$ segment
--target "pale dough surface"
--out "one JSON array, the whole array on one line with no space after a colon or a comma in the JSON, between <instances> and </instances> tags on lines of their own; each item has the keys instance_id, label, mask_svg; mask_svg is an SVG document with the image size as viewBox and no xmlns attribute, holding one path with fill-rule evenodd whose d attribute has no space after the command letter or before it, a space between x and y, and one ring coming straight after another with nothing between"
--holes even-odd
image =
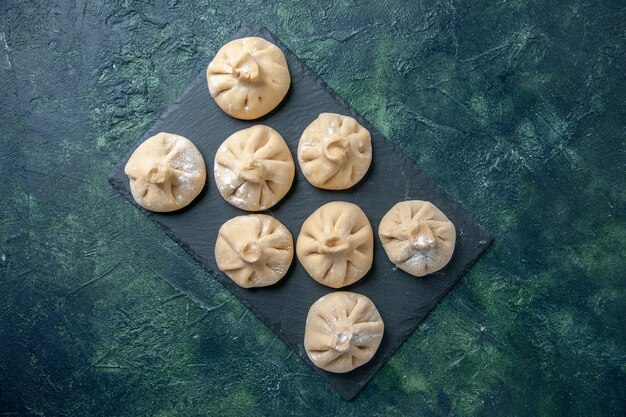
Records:
<instances>
[{"instance_id":1,"label":"pale dough surface","mask_svg":"<svg viewBox=\"0 0 626 417\"><path fill-rule=\"evenodd\" d=\"M143 142L132 154L125 167L125 173L129 177L131 193L138 204L149 210L157 212L170 212L187 206L202 190L206 181L206 168L204 160L200 152L190 140L178 135L161 132Z\"/></svg>"},{"instance_id":2,"label":"pale dough surface","mask_svg":"<svg viewBox=\"0 0 626 417\"><path fill-rule=\"evenodd\" d=\"M234 40L228 43L221 48L207 68L207 77L208 87L211 95L222 110L231 116L240 119L249 120L258 118L270 112L282 101L290 87L290 75L284 54L277 46L261 38L255 37L247 37Z\"/></svg>"},{"instance_id":3,"label":"pale dough surface","mask_svg":"<svg viewBox=\"0 0 626 417\"><path fill-rule=\"evenodd\" d=\"M346 202L331 202L320 207L305 220L302 227L296 243L296 252L299 260L311 277L321 284L334 288L340 288L351 284L362 278L371 268L373 257L373 231L367 216L357 205Z\"/></svg>"},{"instance_id":4,"label":"pale dough surface","mask_svg":"<svg viewBox=\"0 0 626 417\"><path fill-rule=\"evenodd\" d=\"M286 274L293 259L293 241L291 233L284 225L271 216L259 214L252 214L235 217L223 224L219 231L215 249L215 256L219 269L224 272L236 283L244 288L269 286L276 283Z\"/></svg>"},{"instance_id":5,"label":"pale dough surface","mask_svg":"<svg viewBox=\"0 0 626 417\"><path fill-rule=\"evenodd\" d=\"M216 153L214 165L214 174L219 192L229 203L241 209L249 211L257 211L269 209L284 197L291 187L295 173L295 165L290 150L280 134L270 127L262 125L258 125L238 131L225 140Z\"/></svg>"},{"instance_id":6,"label":"pale dough surface","mask_svg":"<svg viewBox=\"0 0 626 417\"><path fill-rule=\"evenodd\" d=\"M304 345L308 356L315 365L325 370L336 373L343 373L348 372L368 362L375 354L383 337L384 329L384 323L374 303L366 296L351 292L338 291L329 294L321 298L311 306L307 317L304 340Z\"/></svg>"},{"instance_id":7,"label":"pale dough surface","mask_svg":"<svg viewBox=\"0 0 626 417\"><path fill-rule=\"evenodd\" d=\"M340 190L350 188L361 180L368 170L372 159L372 149L370 133L353 118L333 113L323 113L304 130L299 142L298 151L298 160L303 173L307 180L313 185L321 189Z\"/></svg>"},{"instance_id":8,"label":"pale dough surface","mask_svg":"<svg viewBox=\"0 0 626 417\"><path fill-rule=\"evenodd\" d=\"M454 224L433 204L427 201L413 200L398 203L387 212L380 223L378 233L384 249L389 259L401 269L414 276L423 276L437 271L444 267L450 260L454 251L456 239L456 232Z\"/></svg>"}]
</instances>

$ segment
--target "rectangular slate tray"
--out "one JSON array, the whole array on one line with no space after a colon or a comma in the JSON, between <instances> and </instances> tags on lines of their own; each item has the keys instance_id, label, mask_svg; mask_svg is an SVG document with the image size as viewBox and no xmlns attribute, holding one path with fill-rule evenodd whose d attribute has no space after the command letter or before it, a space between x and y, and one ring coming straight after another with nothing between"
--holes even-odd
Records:
<instances>
[{"instance_id":1,"label":"rectangular slate tray","mask_svg":"<svg viewBox=\"0 0 626 417\"><path fill-rule=\"evenodd\" d=\"M233 37L258 36L267 39L280 47L286 55L292 79L291 89L284 101L274 112L257 121L241 121L230 117L220 110L210 96L203 72L142 138L135 147L150 136L162 131L182 135L194 142L204 156L208 169L207 187L194 203L180 211L167 214L154 213L140 209L251 310L308 363L346 400L354 398L400 345L455 284L492 241L490 234L435 183L402 154L268 31L263 28L244 28ZM288 144L296 161L296 150L301 133L322 112L332 112L352 116L370 131L372 137L373 161L368 174L357 186L345 191L328 191L315 188L305 180L296 162L296 178L289 194L276 206L267 212L286 225L296 239L304 220L317 208L330 201L348 201L359 205L367 215L375 232L374 266L363 279L344 289L366 295L374 302L385 322L385 333L378 351L370 362L346 374L333 374L317 368L309 361L303 346L303 336L308 309L317 299L334 290L321 285L310 278L295 257L290 272L276 285L260 289L242 289L217 269L214 257L214 246L219 228L229 219L246 213L228 204L217 191L212 170L216 150L227 137L238 130L257 124L269 125L281 134ZM387 258L376 233L380 220L395 203L410 199L428 200L438 206L457 227L457 242L452 260L443 270L423 278L415 278L394 267ZM110 183L134 204L124 167L134 147L109 176Z\"/></svg>"}]
</instances>

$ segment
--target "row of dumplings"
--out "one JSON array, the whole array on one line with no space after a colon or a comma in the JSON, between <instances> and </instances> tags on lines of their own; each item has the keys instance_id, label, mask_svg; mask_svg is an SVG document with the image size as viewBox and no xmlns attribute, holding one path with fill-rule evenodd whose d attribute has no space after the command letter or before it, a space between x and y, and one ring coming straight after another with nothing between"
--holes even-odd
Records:
<instances>
[{"instance_id":1,"label":"row of dumplings","mask_svg":"<svg viewBox=\"0 0 626 417\"><path fill-rule=\"evenodd\" d=\"M215 180L219 191L228 202L241 209L249 211L259 211L269 209L280 201L288 192L292 185L295 172L295 165L288 146L280 134L269 126L257 125L237 132L223 142L216 153L214 167ZM322 113L303 132L299 142L297 153L298 161L303 174L312 185L323 189L338 190L350 188L361 180L369 168L372 158L371 138L369 132L351 117L330 113Z\"/></svg>"},{"instance_id":2,"label":"row of dumplings","mask_svg":"<svg viewBox=\"0 0 626 417\"><path fill-rule=\"evenodd\" d=\"M355 203L335 201L319 207L303 223L294 248L300 262L309 275L319 283L332 288L340 288L353 284L365 276L372 266L374 244L373 231L367 216ZM294 250L292 234L282 223L272 216L261 214L250 214L235 217L223 224L219 231L215 247L215 256L218 267L236 283L243 288L270 286L276 283L285 276L293 260ZM398 203L383 217L378 230L380 240L389 259L401 269L415 276L422 276L440 270L448 263L454 250L456 233L454 226L440 210L430 202L413 200Z\"/></svg>"},{"instance_id":3,"label":"row of dumplings","mask_svg":"<svg viewBox=\"0 0 626 417\"><path fill-rule=\"evenodd\" d=\"M217 150L214 162L214 175L219 192L230 204L247 211L260 211L269 209L279 202L288 192L292 185L295 173L295 165L288 146L281 135L275 130L265 125L256 125L238 131L227 138ZM200 193L206 183L206 167L201 153L191 141L181 136L162 132L148 139L139 146L131 156L125 167L125 172L129 177L132 195L139 205L151 211L168 212L180 209L191 203ZM372 158L371 138L369 132L353 118L333 113L323 113L304 130L299 143L297 154L301 169L306 179L313 185L321 189L338 190L350 188L361 180L369 168Z\"/></svg>"}]
</instances>

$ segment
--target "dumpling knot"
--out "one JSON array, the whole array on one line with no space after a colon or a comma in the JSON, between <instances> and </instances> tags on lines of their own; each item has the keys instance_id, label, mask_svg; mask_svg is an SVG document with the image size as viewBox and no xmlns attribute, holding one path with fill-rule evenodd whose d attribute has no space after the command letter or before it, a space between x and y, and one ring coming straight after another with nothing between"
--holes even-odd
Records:
<instances>
[{"instance_id":1,"label":"dumpling knot","mask_svg":"<svg viewBox=\"0 0 626 417\"><path fill-rule=\"evenodd\" d=\"M350 244L344 239L340 236L336 234L331 234L322 239L320 250L321 253L328 254L339 254L346 253L350 248Z\"/></svg>"},{"instance_id":2,"label":"dumpling knot","mask_svg":"<svg viewBox=\"0 0 626 417\"><path fill-rule=\"evenodd\" d=\"M353 329L347 328L333 335L333 341L331 345L335 351L343 353L351 349L353 344L352 341L354 334Z\"/></svg>"},{"instance_id":3,"label":"dumpling knot","mask_svg":"<svg viewBox=\"0 0 626 417\"><path fill-rule=\"evenodd\" d=\"M159 185L163 185L167 183L171 182L171 173L169 167L162 161L158 161L153 164L148 173L147 177L147 181L152 184Z\"/></svg>"},{"instance_id":4,"label":"dumpling knot","mask_svg":"<svg viewBox=\"0 0 626 417\"><path fill-rule=\"evenodd\" d=\"M323 153L326 158L331 161L337 163L343 162L348 158L349 154L350 143L348 139L344 136L337 134L333 134L324 141L323 148Z\"/></svg>"},{"instance_id":5,"label":"dumpling knot","mask_svg":"<svg viewBox=\"0 0 626 417\"><path fill-rule=\"evenodd\" d=\"M422 251L435 248L436 246L436 237L432 230L430 226L424 222L420 222L412 225L409 231L409 241L412 248L417 251Z\"/></svg>"},{"instance_id":6,"label":"dumpling knot","mask_svg":"<svg viewBox=\"0 0 626 417\"><path fill-rule=\"evenodd\" d=\"M260 183L264 181L264 170L262 162L252 158L249 158L242 163L239 170L239 177L247 181L256 183Z\"/></svg>"},{"instance_id":7,"label":"dumpling knot","mask_svg":"<svg viewBox=\"0 0 626 417\"><path fill-rule=\"evenodd\" d=\"M259 66L253 56L249 52L245 52L237 62L234 67L234 72L238 79L245 82L253 82L259 79L259 75L260 71Z\"/></svg>"},{"instance_id":8,"label":"dumpling knot","mask_svg":"<svg viewBox=\"0 0 626 417\"><path fill-rule=\"evenodd\" d=\"M263 250L257 243L253 242L248 242L243 245L240 251L240 255L243 260L248 263L253 263L257 262L261 258L263 254Z\"/></svg>"}]
</instances>

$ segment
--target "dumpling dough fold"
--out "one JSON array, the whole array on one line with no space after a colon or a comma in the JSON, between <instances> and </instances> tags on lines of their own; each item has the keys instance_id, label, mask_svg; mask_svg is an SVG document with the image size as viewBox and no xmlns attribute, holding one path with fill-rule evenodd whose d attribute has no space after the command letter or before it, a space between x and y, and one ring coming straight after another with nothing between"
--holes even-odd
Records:
<instances>
[{"instance_id":1,"label":"dumpling dough fold","mask_svg":"<svg viewBox=\"0 0 626 417\"><path fill-rule=\"evenodd\" d=\"M322 206L309 216L303 224L296 245L296 251L298 258L311 277L320 283L333 288L340 288L351 284L361 279L371 268L373 256L373 232L367 216L357 205L346 202L332 202Z\"/></svg>"},{"instance_id":2,"label":"dumpling dough fold","mask_svg":"<svg viewBox=\"0 0 626 417\"><path fill-rule=\"evenodd\" d=\"M351 292L339 291L328 294L321 298L311 306L307 317L304 340L304 345L308 356L315 365L329 372L340 373L348 372L368 362L375 354L381 342L384 331L384 323L374 303L366 296Z\"/></svg>"},{"instance_id":3,"label":"dumpling dough fold","mask_svg":"<svg viewBox=\"0 0 626 417\"><path fill-rule=\"evenodd\" d=\"M125 173L129 177L131 192L136 202L146 209L157 212L169 212L183 208L193 201L203 189L206 181L206 168L204 160L200 152L192 142L184 137L173 134L161 132L143 142L132 154L125 167Z\"/></svg>"},{"instance_id":4,"label":"dumpling dough fold","mask_svg":"<svg viewBox=\"0 0 626 417\"><path fill-rule=\"evenodd\" d=\"M223 224L219 231L215 249L215 256L219 269L227 274L235 283L244 288L269 286L276 283L286 274L293 259L293 241L291 233L284 225L271 216L259 214L252 214L236 217Z\"/></svg>"},{"instance_id":5,"label":"dumpling dough fold","mask_svg":"<svg viewBox=\"0 0 626 417\"><path fill-rule=\"evenodd\" d=\"M340 190L350 188L361 180L369 169L372 158L372 146L369 131L362 126L354 119L350 117L332 113L323 113L304 130L299 142L298 151L298 160L303 173L307 180L313 185L321 189Z\"/></svg>"},{"instance_id":6,"label":"dumpling dough fold","mask_svg":"<svg viewBox=\"0 0 626 417\"><path fill-rule=\"evenodd\" d=\"M387 212L381 221L378 232L384 249L389 259L401 269L414 276L423 276L438 271L448 264L453 254L456 240L456 231L453 223L433 204L427 201L413 200L398 203Z\"/></svg>"},{"instance_id":7,"label":"dumpling dough fold","mask_svg":"<svg viewBox=\"0 0 626 417\"><path fill-rule=\"evenodd\" d=\"M207 68L207 81L210 94L221 109L232 117L245 120L256 119L270 112L282 101L290 87L290 75L284 54L277 46L259 37L247 37L234 40L228 43L221 48Z\"/></svg>"},{"instance_id":8,"label":"dumpling dough fold","mask_svg":"<svg viewBox=\"0 0 626 417\"><path fill-rule=\"evenodd\" d=\"M258 125L238 131L225 140L216 153L214 165L214 175L220 194L231 204L241 209L249 211L259 211L271 208L286 195L292 184L295 173L295 166L289 148L280 134L270 127L262 125Z\"/></svg>"}]
</instances>

